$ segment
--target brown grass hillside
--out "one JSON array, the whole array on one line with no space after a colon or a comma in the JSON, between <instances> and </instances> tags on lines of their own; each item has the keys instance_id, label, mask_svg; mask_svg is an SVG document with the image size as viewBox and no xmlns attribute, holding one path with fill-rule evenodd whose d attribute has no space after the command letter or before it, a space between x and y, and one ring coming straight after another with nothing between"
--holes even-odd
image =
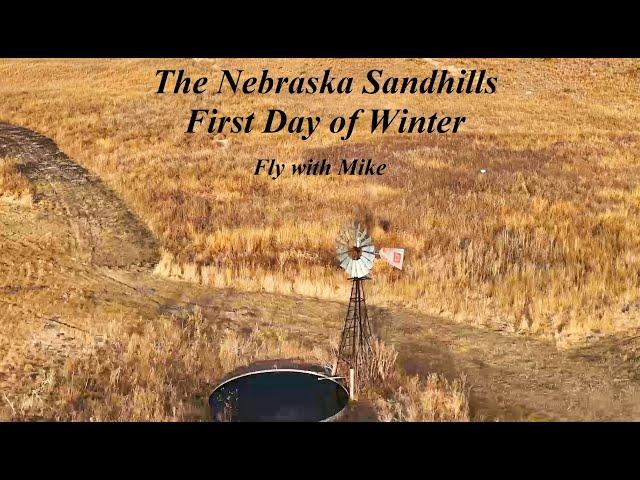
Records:
<instances>
[{"instance_id":1,"label":"brown grass hillside","mask_svg":"<svg viewBox=\"0 0 640 480\"><path fill-rule=\"evenodd\" d=\"M54 139L62 150L104 179L148 225L162 243L164 254L157 271L212 285L345 299L348 285L333 263L333 240L341 225L356 216L369 226L377 245L407 247L406 270L399 273L378 265L368 293L373 302L408 306L447 317L545 335L620 330L639 323L626 306L640 298L639 182L640 98L636 60L509 59L491 60L446 59L439 66L485 68L498 77L497 94L482 96L285 96L156 96L157 68L185 68L192 75L212 75L222 68L243 68L251 74L268 67L273 75L316 74L329 67L337 75L362 76L369 68L384 68L387 75L428 75L436 63L424 60L127 60L8 60L0 62L0 120L33 128ZM183 133L190 108L215 108L236 114L276 107L295 113L327 116L363 108L408 108L414 113L464 115L469 119L457 135L385 136L358 134L347 143L320 131L306 142L289 135L221 137ZM388 174L377 178L338 177L308 178L282 177L276 181L251 175L257 157L265 154L288 162L325 156L369 157L389 163Z\"/></svg>"}]
</instances>

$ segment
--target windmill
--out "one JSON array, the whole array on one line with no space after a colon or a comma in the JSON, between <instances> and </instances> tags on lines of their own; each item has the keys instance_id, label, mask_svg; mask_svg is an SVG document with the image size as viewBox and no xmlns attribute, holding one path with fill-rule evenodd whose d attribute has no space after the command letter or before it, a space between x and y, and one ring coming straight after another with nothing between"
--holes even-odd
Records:
<instances>
[{"instance_id":1,"label":"windmill","mask_svg":"<svg viewBox=\"0 0 640 480\"><path fill-rule=\"evenodd\" d=\"M394 248L384 248L376 252L371 238L360 224L354 223L343 230L336 240L336 252L340 267L344 269L352 283L350 299L333 370L333 376L344 370L349 370L350 393L354 396L355 384L355 376L365 371L371 358L371 344L372 334L367 311L363 281L368 280L376 257L384 260L395 268L402 269L404 257L404 249Z\"/></svg>"}]
</instances>

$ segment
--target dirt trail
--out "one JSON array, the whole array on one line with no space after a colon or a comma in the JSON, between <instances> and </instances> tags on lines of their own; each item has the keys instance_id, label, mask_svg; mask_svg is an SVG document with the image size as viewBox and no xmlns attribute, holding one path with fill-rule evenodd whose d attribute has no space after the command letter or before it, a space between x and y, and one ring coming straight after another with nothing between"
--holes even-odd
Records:
<instances>
[{"instance_id":1,"label":"dirt trail","mask_svg":"<svg viewBox=\"0 0 640 480\"><path fill-rule=\"evenodd\" d=\"M100 318L101 312L132 312L139 317L152 319L161 314L173 313L200 306L207 318L217 322L233 322L248 329L257 324L284 326L291 335L311 344L337 337L346 306L341 303L299 297L212 289L153 276L150 269L157 257L157 244L145 227L101 181L61 153L53 141L25 129L0 123L0 155L17 157L25 166L25 173L39 191L35 208L0 204L0 305L6 315L0 315L0 392L21 388L24 379L44 365L59 369L67 356L75 355L83 348L82 338L94 330L91 319ZM472 415L479 420L531 420L640 419L640 375L637 368L640 357L640 334L606 338L582 348L559 352L550 342L467 326L405 310L380 308L371 305L371 315L378 334L398 347L401 363L408 372L423 375L436 371L452 378L465 376L471 389Z\"/></svg>"},{"instance_id":2,"label":"dirt trail","mask_svg":"<svg viewBox=\"0 0 640 480\"><path fill-rule=\"evenodd\" d=\"M437 371L453 378L464 374L472 387L471 402L476 418L512 420L613 420L640 418L640 374L637 370L636 350L640 348L640 339L632 337L609 337L593 345L559 352L552 343L533 338L480 329L406 311L379 310L376 316L381 334L399 346L401 361L408 372L420 374Z\"/></svg>"},{"instance_id":3,"label":"dirt trail","mask_svg":"<svg viewBox=\"0 0 640 480\"><path fill-rule=\"evenodd\" d=\"M158 257L157 244L146 228L126 207L124 203L95 176L66 156L52 140L28 129L0 123L0 156L13 156L24 164L24 173L35 186L38 192L37 201L44 201L61 210L69 222L76 248L81 259L93 265L122 267L136 265L150 265L156 262Z\"/></svg>"}]
</instances>

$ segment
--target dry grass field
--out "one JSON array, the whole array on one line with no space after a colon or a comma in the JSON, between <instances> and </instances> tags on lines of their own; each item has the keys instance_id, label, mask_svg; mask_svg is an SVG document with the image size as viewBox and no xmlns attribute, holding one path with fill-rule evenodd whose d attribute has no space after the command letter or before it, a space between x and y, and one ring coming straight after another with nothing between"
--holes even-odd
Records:
<instances>
[{"instance_id":1,"label":"dry grass field","mask_svg":"<svg viewBox=\"0 0 640 480\"><path fill-rule=\"evenodd\" d=\"M151 267L158 254L153 237L99 179L73 162L48 139L21 128L0 124L0 150L11 155L3 159L0 189L0 420L123 421L127 420L194 421L209 419L207 397L223 377L261 361L271 367L282 364L331 366L343 311L342 304L329 305L308 299L239 293L231 290L215 290L152 275ZM395 348L376 341L374 361L367 375L371 383L361 390L359 401L348 409L346 420L469 420L468 387L454 376L450 380L435 371L426 376L405 373L396 363L397 355Z\"/></svg>"},{"instance_id":2,"label":"dry grass field","mask_svg":"<svg viewBox=\"0 0 640 480\"><path fill-rule=\"evenodd\" d=\"M144 60L13 60L0 60L0 121L32 129L52 139L72 160L33 168L34 159L3 153L0 141L0 306L0 417L24 419L128 419L187 420L205 418L204 398L217 378L252 361L283 357L322 362L330 353L320 347L336 336L350 285L334 260L334 240L342 225L355 218L366 224L377 245L406 247L405 269L400 272L378 263L366 292L378 326L399 351L399 365L363 398L372 410L371 417L386 420L635 418L639 404L634 372L640 359L634 335L640 327L640 165L640 62L636 60L516 59ZM241 68L254 75L268 67L272 75L318 75L327 67L336 75L362 76L370 68L383 68L388 76L428 76L434 68L484 68L499 81L494 95L293 96L285 95L157 95L156 69L179 69L216 78L220 70ZM363 108L405 108L416 114L466 115L467 121L456 135L372 135L361 129L346 143L320 129L307 142L291 134L184 135L191 108L215 108L232 116L279 107L292 114L330 116ZM264 155L287 163L315 158L368 158L388 164L388 173L379 177L269 177L252 175L257 159ZM557 354L556 347L569 347L565 356ZM460 379L468 374L472 388Z\"/></svg>"},{"instance_id":3,"label":"dry grass field","mask_svg":"<svg viewBox=\"0 0 640 480\"><path fill-rule=\"evenodd\" d=\"M78 249L67 218L45 200L34 206L22 203L0 201L1 237L0 280L0 420L107 421L201 421L210 418L206 402L211 391L224 376L258 361L286 362L330 366L340 319L335 308L311 304L304 309L315 321L293 311L295 306L282 299L244 296L228 291L213 293L208 289L193 289L187 284L157 279L151 283L146 272L104 269L77 260ZM409 375L396 365L396 349L379 344L375 358L388 360L383 363L374 363L373 382L347 414L346 419L391 421L414 420L469 420L467 386L455 379L450 381L435 372L423 379L416 374Z\"/></svg>"},{"instance_id":4,"label":"dry grass field","mask_svg":"<svg viewBox=\"0 0 640 480\"><path fill-rule=\"evenodd\" d=\"M333 241L341 225L354 216L365 221L378 245L407 247L406 270L400 273L378 266L370 294L379 304L407 306L444 317L549 336L567 336L623 330L639 323L628 306L640 298L638 220L638 128L640 117L640 66L637 60L508 59L492 60L196 60L14 60L0 62L1 120L33 128L55 140L63 151L101 177L149 227L161 242L163 254L157 271L208 285L343 299L349 286L333 263ZM254 75L268 67L272 75L312 75L330 67L335 75L362 77L369 68L383 68L388 76L428 75L433 68L485 68L499 79L494 95L349 95L341 96L239 95L157 95L157 68L183 68L192 76L207 75L216 79L221 68L241 68ZM371 135L360 129L347 143L319 129L308 142L287 134L235 136L184 135L191 108L215 108L227 114L239 115L274 107L293 113L327 116L361 108L408 108L414 113L464 115L469 119L457 135ZM288 161L327 157L368 157L389 163L388 174L377 178L346 177L298 178L288 175L276 180L251 175L257 157L262 154Z\"/></svg>"}]
</instances>

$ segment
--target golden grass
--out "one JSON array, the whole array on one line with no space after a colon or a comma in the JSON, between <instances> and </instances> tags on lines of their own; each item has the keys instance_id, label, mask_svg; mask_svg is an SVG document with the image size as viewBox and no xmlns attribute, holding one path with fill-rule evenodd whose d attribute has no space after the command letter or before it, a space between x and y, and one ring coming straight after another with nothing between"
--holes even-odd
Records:
<instances>
[{"instance_id":1,"label":"golden grass","mask_svg":"<svg viewBox=\"0 0 640 480\"><path fill-rule=\"evenodd\" d=\"M0 197L8 198L16 200L20 202L31 203L35 194L35 189L28 181L21 172L19 162L12 158L0 157Z\"/></svg>"},{"instance_id":2,"label":"golden grass","mask_svg":"<svg viewBox=\"0 0 640 480\"><path fill-rule=\"evenodd\" d=\"M396 373L388 382L388 395L380 394L374 398L374 404L380 421L410 421L414 422L425 421L469 421L469 409L467 388L463 380L456 380L450 382L440 375L432 373L424 381L418 376L410 376L400 373Z\"/></svg>"},{"instance_id":3,"label":"golden grass","mask_svg":"<svg viewBox=\"0 0 640 480\"><path fill-rule=\"evenodd\" d=\"M81 354L67 359L62 369L45 370L38 373L29 392L17 395L6 391L0 399L0 420L124 421L197 421L210 419L207 403L208 396L223 375L259 360L274 359L302 360L320 365L329 365L330 351L318 347L310 350L277 329L255 328L248 334L208 321L196 310L183 317L162 317L153 322L141 321L137 324L114 320L108 324L103 335L91 339ZM464 420L468 407L457 406L461 400L459 391L444 383L434 384L431 379L424 386L410 378L403 389L406 377L395 368L395 355L386 354L382 376L377 377L376 389L386 388L384 395L373 390L365 394L374 400L377 414L381 420ZM394 352L388 347L377 343L377 351ZM419 414L414 413L415 405L420 405Z\"/></svg>"},{"instance_id":4,"label":"golden grass","mask_svg":"<svg viewBox=\"0 0 640 480\"><path fill-rule=\"evenodd\" d=\"M206 401L213 388L225 374L261 360L281 359L330 367L333 344L329 343L339 332L334 313L326 313L327 304L306 300L280 299L269 295L211 292L195 286L141 275L140 289L136 280L127 278L124 283L76 260L74 245L69 243L69 226L64 216L50 215L40 202L34 209L11 204L0 204L0 213L4 226L0 236L3 254L0 266L0 420L122 421L126 420L165 421L210 419ZM377 388L384 388L388 380L397 374L395 349L377 342L371 378ZM393 393L382 395L372 391L366 395L375 400L393 401ZM192 307L196 303L206 305L207 316Z\"/></svg>"},{"instance_id":5,"label":"golden grass","mask_svg":"<svg viewBox=\"0 0 640 480\"><path fill-rule=\"evenodd\" d=\"M155 95L157 68L186 68L191 75L216 75L221 68L241 68L253 74L268 66L274 75L311 73L331 67L336 75L361 75L371 68L384 68L387 75L427 75L435 64L416 60L185 60L9 60L0 62L0 119L31 127L53 138L66 153L101 176L151 228L163 244L164 254L157 272L211 285L309 295L343 300L349 288L333 260L333 240L341 225L354 218L364 221L379 246L404 246L407 250L406 269L401 273L379 265L368 291L372 303L399 304L451 318L543 335L619 330L638 323L638 318L620 314L624 306L640 297L638 215L640 93L637 88L637 60L603 60L491 60L445 59L437 64L460 68L483 67L499 77L497 94L481 96L371 96L311 97L222 95L213 97ZM347 144L319 131L307 142L286 135L208 136L183 134L190 109L215 107L236 115L277 106L295 114L315 114L325 117L359 108L409 108L415 112L463 114L470 119L456 136L373 136L360 129ZM314 158L368 157L389 163L388 175L373 179L339 177L270 179L251 175L257 158L264 155L289 162Z\"/></svg>"}]
</instances>

